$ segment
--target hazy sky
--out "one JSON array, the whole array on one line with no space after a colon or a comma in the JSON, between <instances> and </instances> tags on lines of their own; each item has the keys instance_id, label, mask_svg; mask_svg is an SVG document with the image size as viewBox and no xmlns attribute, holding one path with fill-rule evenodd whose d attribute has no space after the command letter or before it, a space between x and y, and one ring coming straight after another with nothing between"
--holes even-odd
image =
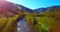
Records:
<instances>
[{"instance_id":1,"label":"hazy sky","mask_svg":"<svg viewBox=\"0 0 60 32\"><path fill-rule=\"evenodd\" d=\"M19 4L32 9L40 8L45 7L51 6L60 5L60 0L7 0L14 3Z\"/></svg>"}]
</instances>

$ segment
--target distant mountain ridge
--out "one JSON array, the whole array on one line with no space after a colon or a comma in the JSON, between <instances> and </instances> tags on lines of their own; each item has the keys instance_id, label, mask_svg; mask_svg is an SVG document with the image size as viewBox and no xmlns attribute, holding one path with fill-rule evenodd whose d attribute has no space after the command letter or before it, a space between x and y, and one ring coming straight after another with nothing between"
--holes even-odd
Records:
<instances>
[{"instance_id":1,"label":"distant mountain ridge","mask_svg":"<svg viewBox=\"0 0 60 32\"><path fill-rule=\"evenodd\" d=\"M31 12L35 11L24 6L16 4L19 6L20 6L22 11Z\"/></svg>"},{"instance_id":2,"label":"distant mountain ridge","mask_svg":"<svg viewBox=\"0 0 60 32\"><path fill-rule=\"evenodd\" d=\"M52 6L44 8L39 8L34 10L34 11L39 12L43 12L49 9L51 10L58 9L59 8L60 10L60 5L58 6Z\"/></svg>"},{"instance_id":3,"label":"distant mountain ridge","mask_svg":"<svg viewBox=\"0 0 60 32\"><path fill-rule=\"evenodd\" d=\"M28 8L21 5L9 2L5 2L5 5L4 3L0 5L0 15L3 14L7 15L8 16L10 12L12 15L17 14L17 12L18 8L17 10L18 6L22 9L19 10L28 12L32 13L33 11L33 13L36 12L40 13L38 12L44 12L48 10L51 10L60 9L60 5L58 6L53 6L45 8L41 8L35 9L33 10ZM9 13L8 14L8 12L9 12Z\"/></svg>"},{"instance_id":4,"label":"distant mountain ridge","mask_svg":"<svg viewBox=\"0 0 60 32\"><path fill-rule=\"evenodd\" d=\"M28 8L21 5L18 6L21 6L23 11L26 10L24 11L31 12L44 12L48 10L54 10L59 8L60 10L60 5L56 6L52 6L44 8L38 8L33 10Z\"/></svg>"}]
</instances>

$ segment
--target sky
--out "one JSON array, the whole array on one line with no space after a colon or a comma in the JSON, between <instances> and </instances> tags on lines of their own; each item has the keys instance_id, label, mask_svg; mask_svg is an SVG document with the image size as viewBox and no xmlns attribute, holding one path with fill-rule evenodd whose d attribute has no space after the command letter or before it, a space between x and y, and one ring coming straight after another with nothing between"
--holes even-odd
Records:
<instances>
[{"instance_id":1,"label":"sky","mask_svg":"<svg viewBox=\"0 0 60 32\"><path fill-rule=\"evenodd\" d=\"M55 6L60 5L60 0L8 0L6 1L12 2L17 4L22 5L31 9L43 8L45 8L51 6Z\"/></svg>"}]
</instances>

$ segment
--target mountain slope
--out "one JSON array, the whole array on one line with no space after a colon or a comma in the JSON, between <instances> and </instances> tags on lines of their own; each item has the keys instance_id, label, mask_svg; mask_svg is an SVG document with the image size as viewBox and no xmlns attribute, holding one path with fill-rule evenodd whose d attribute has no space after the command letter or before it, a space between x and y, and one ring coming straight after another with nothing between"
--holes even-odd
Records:
<instances>
[{"instance_id":1,"label":"mountain slope","mask_svg":"<svg viewBox=\"0 0 60 32\"><path fill-rule=\"evenodd\" d=\"M52 6L44 8L40 8L33 10L36 12L44 12L48 10L51 10L60 9L60 7L59 9L60 5L56 6Z\"/></svg>"}]
</instances>

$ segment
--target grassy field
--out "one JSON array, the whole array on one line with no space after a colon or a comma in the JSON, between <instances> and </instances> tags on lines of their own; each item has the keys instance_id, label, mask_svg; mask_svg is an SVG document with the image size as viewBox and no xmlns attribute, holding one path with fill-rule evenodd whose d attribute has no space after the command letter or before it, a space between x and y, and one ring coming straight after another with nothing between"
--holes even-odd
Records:
<instances>
[{"instance_id":1,"label":"grassy field","mask_svg":"<svg viewBox=\"0 0 60 32\"><path fill-rule=\"evenodd\" d=\"M35 17L37 22L39 26L39 30L41 30L41 32L45 31L43 30L48 31L49 29L49 27L50 29L55 22L55 20L51 18L47 17Z\"/></svg>"}]
</instances>

